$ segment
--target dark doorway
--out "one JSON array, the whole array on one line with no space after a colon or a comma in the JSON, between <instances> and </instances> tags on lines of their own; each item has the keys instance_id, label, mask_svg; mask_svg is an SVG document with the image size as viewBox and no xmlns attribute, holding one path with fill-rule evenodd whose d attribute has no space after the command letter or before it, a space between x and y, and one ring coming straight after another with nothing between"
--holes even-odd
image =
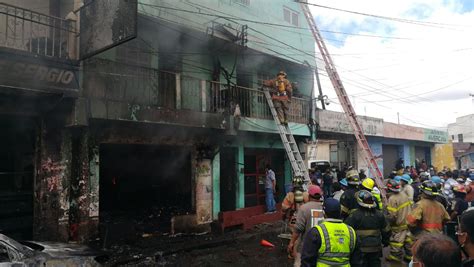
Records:
<instances>
[{"instance_id":1,"label":"dark doorway","mask_svg":"<svg viewBox=\"0 0 474 267\"><path fill-rule=\"evenodd\" d=\"M228 211L235 210L236 206L236 180L238 168L236 157L237 149L235 148L222 148L220 155L220 205L221 211Z\"/></svg>"},{"instance_id":2,"label":"dark doorway","mask_svg":"<svg viewBox=\"0 0 474 267\"><path fill-rule=\"evenodd\" d=\"M0 232L8 235L14 238L25 239L30 239L32 236L33 214L33 192L34 170L35 144L37 129L37 124L36 120L32 118L9 116L0 116L0 188Z\"/></svg>"},{"instance_id":3,"label":"dark doorway","mask_svg":"<svg viewBox=\"0 0 474 267\"><path fill-rule=\"evenodd\" d=\"M384 145L386 144L382 145L383 161L383 167L384 177L388 177L393 170L394 170L398 160L399 160L399 146L393 145Z\"/></svg>"},{"instance_id":4,"label":"dark doorway","mask_svg":"<svg viewBox=\"0 0 474 267\"><path fill-rule=\"evenodd\" d=\"M134 225L142 224L144 228L151 227L150 231L170 232L170 219L176 215L180 215L192 212L192 186L191 153L190 148L173 146L129 145L103 144L100 147L100 218L102 223L128 222Z\"/></svg>"}]
</instances>

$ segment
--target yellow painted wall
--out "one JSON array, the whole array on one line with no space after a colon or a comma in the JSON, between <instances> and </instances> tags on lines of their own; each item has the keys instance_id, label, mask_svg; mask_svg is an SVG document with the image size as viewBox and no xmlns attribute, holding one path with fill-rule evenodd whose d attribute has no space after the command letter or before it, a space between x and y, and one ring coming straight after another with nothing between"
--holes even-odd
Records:
<instances>
[{"instance_id":1,"label":"yellow painted wall","mask_svg":"<svg viewBox=\"0 0 474 267\"><path fill-rule=\"evenodd\" d=\"M456 164L455 159L453 155L453 146L451 142L450 143L444 144L435 144L432 155L434 155L433 157L433 161L432 161L434 166L437 170L441 170L445 166L452 169L456 169Z\"/></svg>"}]
</instances>

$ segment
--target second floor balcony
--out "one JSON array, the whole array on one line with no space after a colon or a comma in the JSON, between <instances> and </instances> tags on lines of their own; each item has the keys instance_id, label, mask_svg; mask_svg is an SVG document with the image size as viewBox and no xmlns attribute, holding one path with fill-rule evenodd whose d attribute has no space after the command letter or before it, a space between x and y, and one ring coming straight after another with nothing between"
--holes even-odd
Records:
<instances>
[{"instance_id":1,"label":"second floor balcony","mask_svg":"<svg viewBox=\"0 0 474 267\"><path fill-rule=\"evenodd\" d=\"M71 60L76 59L76 43L77 37L76 22L72 20L68 20L44 14L4 3L0 3L0 48L5 48L22 53L54 59Z\"/></svg>"},{"instance_id":2,"label":"second floor balcony","mask_svg":"<svg viewBox=\"0 0 474 267\"><path fill-rule=\"evenodd\" d=\"M127 108L129 113L146 109L187 111L192 113L234 115L235 106L239 105L242 117L260 119L273 120L263 92L259 89L245 87L213 81L205 80L182 74L149 68L139 67L101 59L88 60L84 68L84 84L85 96L95 101L100 101L105 107L103 118L118 118L109 114L115 110ZM290 122L308 124L310 113L310 99L293 97L290 104L289 113Z\"/></svg>"}]
</instances>

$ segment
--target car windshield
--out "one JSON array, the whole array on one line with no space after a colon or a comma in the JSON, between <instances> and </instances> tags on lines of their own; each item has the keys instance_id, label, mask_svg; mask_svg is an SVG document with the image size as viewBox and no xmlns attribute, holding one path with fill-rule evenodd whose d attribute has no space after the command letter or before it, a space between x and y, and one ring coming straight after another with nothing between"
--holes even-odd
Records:
<instances>
[{"instance_id":1,"label":"car windshield","mask_svg":"<svg viewBox=\"0 0 474 267\"><path fill-rule=\"evenodd\" d=\"M29 255L34 252L33 251L32 249L28 247L23 245L15 240L9 237L2 234L0 234L0 240L12 246L20 252L26 255Z\"/></svg>"}]
</instances>

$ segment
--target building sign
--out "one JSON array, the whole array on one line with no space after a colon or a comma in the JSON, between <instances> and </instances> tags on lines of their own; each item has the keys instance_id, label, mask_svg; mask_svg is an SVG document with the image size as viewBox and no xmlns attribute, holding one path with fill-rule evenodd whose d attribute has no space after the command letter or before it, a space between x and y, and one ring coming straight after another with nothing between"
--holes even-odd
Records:
<instances>
[{"instance_id":1,"label":"building sign","mask_svg":"<svg viewBox=\"0 0 474 267\"><path fill-rule=\"evenodd\" d=\"M77 67L72 65L45 60L39 60L33 57L10 54L7 58L3 52L0 58L0 86L4 86L30 90L33 89L44 91L78 91L79 87L77 75Z\"/></svg>"},{"instance_id":2,"label":"building sign","mask_svg":"<svg viewBox=\"0 0 474 267\"><path fill-rule=\"evenodd\" d=\"M443 131L428 129L424 129L425 131L425 141L439 143L447 143L448 139L448 133Z\"/></svg>"},{"instance_id":3,"label":"building sign","mask_svg":"<svg viewBox=\"0 0 474 267\"><path fill-rule=\"evenodd\" d=\"M319 125L319 129L322 131L341 133L350 134L354 133L353 129L344 113L325 110L318 110L317 114ZM357 116L358 120L363 130L364 134L374 136L383 136L383 126L384 128L383 120L375 118L363 116Z\"/></svg>"}]
</instances>

